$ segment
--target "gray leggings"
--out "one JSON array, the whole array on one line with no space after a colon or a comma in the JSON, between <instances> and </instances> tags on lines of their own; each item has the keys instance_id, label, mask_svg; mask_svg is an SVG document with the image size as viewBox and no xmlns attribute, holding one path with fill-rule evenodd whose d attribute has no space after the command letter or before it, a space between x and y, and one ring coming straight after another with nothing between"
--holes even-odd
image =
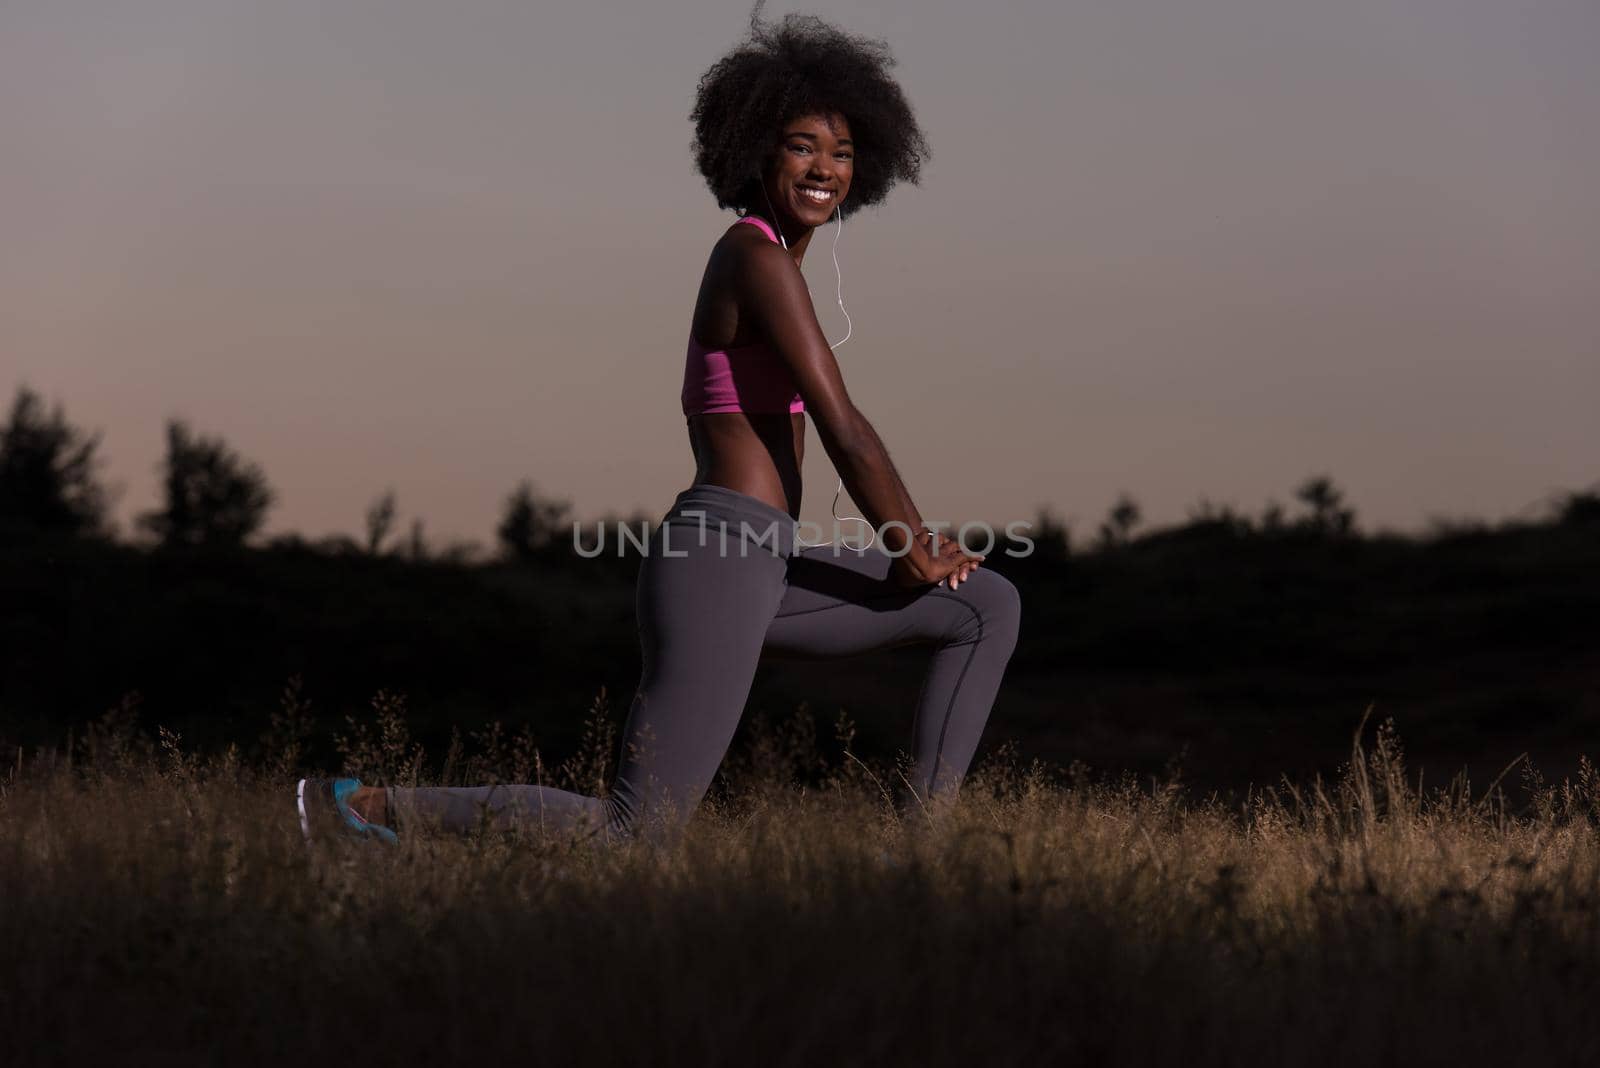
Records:
<instances>
[{"instance_id":1,"label":"gray leggings","mask_svg":"<svg viewBox=\"0 0 1600 1068\"><path fill-rule=\"evenodd\" d=\"M499 829L529 823L556 831L603 832L614 838L671 836L692 815L716 773L742 715L760 658L833 659L916 642L934 646L912 725L913 789L921 801L952 798L971 761L1018 636L1020 597L1012 582L983 566L952 591L942 585L906 589L886 580L892 558L879 548L798 547L795 521L785 512L732 489L700 483L680 493L647 547L639 572L636 601L643 670L623 733L620 763L608 796L601 799L539 785L389 789L389 812L400 826L418 820L465 832L486 823Z\"/></svg>"}]
</instances>

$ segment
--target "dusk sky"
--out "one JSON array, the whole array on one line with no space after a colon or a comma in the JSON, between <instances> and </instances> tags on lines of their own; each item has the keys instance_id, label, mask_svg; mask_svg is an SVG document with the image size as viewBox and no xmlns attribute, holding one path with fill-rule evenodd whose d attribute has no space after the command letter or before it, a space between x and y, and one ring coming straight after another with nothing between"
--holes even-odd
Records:
<instances>
[{"instance_id":1,"label":"dusk sky","mask_svg":"<svg viewBox=\"0 0 1600 1068\"><path fill-rule=\"evenodd\" d=\"M849 392L883 437L924 517L1008 521L1050 506L1083 538L1125 489L1156 525L1180 521L1202 497L1254 513L1314 473L1331 474L1369 529L1421 530L1431 517L1535 516L1550 493L1600 481L1600 7L1594 0L1117 0L1098 3L908 1L790 6L886 41L933 152L922 181L846 223L837 248L854 335L837 350ZM679 397L690 316L707 253L728 222L691 164L689 111L698 76L744 34L750 4L214 0L12 0L0 5L0 390L30 384L83 428L100 431L121 520L155 504L164 419L179 415L262 465L279 496L265 532L360 533L365 506L389 486L431 539L490 539L503 499L524 477L587 517L638 510L658 517L694 473ZM825 334L843 338L827 229L816 234L804 265ZM811 429L803 519L825 520L837 477Z\"/></svg>"}]
</instances>

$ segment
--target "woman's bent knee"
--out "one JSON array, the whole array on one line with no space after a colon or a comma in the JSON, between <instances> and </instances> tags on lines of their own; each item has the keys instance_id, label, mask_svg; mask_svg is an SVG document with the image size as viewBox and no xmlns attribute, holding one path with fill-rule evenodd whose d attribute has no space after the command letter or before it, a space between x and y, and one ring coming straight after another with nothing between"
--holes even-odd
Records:
<instances>
[{"instance_id":1,"label":"woman's bent knee","mask_svg":"<svg viewBox=\"0 0 1600 1068\"><path fill-rule=\"evenodd\" d=\"M983 609L987 620L991 620L995 630L1007 634L1013 641L1020 627L1021 607L1020 591L1011 581L1001 574L980 568L968 581L981 575L985 581L984 592L985 602Z\"/></svg>"},{"instance_id":2,"label":"woman's bent knee","mask_svg":"<svg viewBox=\"0 0 1600 1068\"><path fill-rule=\"evenodd\" d=\"M965 641L1003 642L1014 645L1018 634L1020 621L1020 593L1012 582L999 573L979 568L971 573L952 593L972 610L970 625L963 627L958 639Z\"/></svg>"}]
</instances>

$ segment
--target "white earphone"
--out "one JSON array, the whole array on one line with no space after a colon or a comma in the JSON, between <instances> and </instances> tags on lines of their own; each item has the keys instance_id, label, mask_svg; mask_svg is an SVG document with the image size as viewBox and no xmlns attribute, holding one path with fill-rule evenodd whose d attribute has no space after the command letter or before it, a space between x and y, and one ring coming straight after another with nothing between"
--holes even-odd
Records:
<instances>
[{"instance_id":1,"label":"white earphone","mask_svg":"<svg viewBox=\"0 0 1600 1068\"><path fill-rule=\"evenodd\" d=\"M831 351L849 339L853 331L853 324L842 300L842 276L837 257L837 246L842 227L842 203L836 206L835 214L837 222L832 249L832 257L836 273L836 300L847 321L847 332L844 338L829 345ZM871 546L876 536L871 524L864 516L837 516L837 504L843 490L843 481L841 475L830 510L836 523L853 521L862 523L868 529L869 537L866 543L858 547L852 547L845 543L847 548L858 548L861 552ZM798 544L805 548L821 547L833 544L833 540L817 543L808 543L800 539L797 533L796 538ZM762 191L775 221L777 214L762 182ZM787 243L780 226L775 226L782 246L787 250Z\"/></svg>"}]
</instances>

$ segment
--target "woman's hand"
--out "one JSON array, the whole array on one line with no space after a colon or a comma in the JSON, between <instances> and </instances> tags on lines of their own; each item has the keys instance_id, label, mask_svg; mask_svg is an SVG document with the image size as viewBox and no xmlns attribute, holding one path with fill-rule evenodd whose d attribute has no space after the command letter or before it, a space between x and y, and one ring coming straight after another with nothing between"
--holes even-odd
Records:
<instances>
[{"instance_id":1,"label":"woman's hand","mask_svg":"<svg viewBox=\"0 0 1600 1068\"><path fill-rule=\"evenodd\" d=\"M900 557L891 569L891 577L899 586L916 587L929 584L946 585L953 590L975 570L985 558L981 555L967 553L956 539L938 538L936 555L934 545L935 535L923 530L916 537L916 542L933 558L921 572L914 570L908 555Z\"/></svg>"},{"instance_id":2,"label":"woman's hand","mask_svg":"<svg viewBox=\"0 0 1600 1068\"><path fill-rule=\"evenodd\" d=\"M949 572L936 580L935 585L942 584L953 590L971 574L985 558L981 555L967 553L962 547L959 540L940 538L939 543L941 561L948 559L954 564Z\"/></svg>"}]
</instances>

